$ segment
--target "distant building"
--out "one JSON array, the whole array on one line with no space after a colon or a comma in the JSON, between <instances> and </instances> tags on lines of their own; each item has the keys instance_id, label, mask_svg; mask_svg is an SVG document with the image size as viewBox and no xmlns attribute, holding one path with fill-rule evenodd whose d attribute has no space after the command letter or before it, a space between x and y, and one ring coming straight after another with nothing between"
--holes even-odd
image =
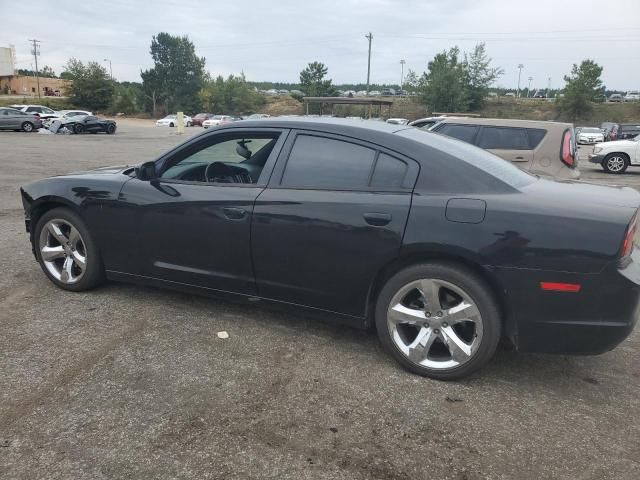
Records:
<instances>
[{"instance_id":1,"label":"distant building","mask_svg":"<svg viewBox=\"0 0 640 480\"><path fill-rule=\"evenodd\" d=\"M15 49L12 45L8 47L0 47L0 94L6 94L32 96L38 96L38 80L33 76L16 75ZM39 83L41 96L63 96L67 87L71 84L71 81L62 79L39 77Z\"/></svg>"}]
</instances>

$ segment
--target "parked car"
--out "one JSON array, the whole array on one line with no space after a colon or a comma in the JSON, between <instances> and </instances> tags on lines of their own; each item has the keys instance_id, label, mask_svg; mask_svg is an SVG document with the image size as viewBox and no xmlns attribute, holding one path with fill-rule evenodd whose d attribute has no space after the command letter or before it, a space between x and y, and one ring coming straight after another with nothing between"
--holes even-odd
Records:
<instances>
[{"instance_id":1,"label":"parked car","mask_svg":"<svg viewBox=\"0 0 640 480\"><path fill-rule=\"evenodd\" d=\"M48 107L40 105L21 105L11 105L11 107L26 113L39 116L41 120L53 118L61 118L62 115Z\"/></svg>"},{"instance_id":2,"label":"parked car","mask_svg":"<svg viewBox=\"0 0 640 480\"><path fill-rule=\"evenodd\" d=\"M111 120L103 119L90 115L81 115L79 116L68 117L61 120L61 127L65 127L74 133L78 134L85 133L97 133L101 132L109 134L115 134L117 126L115 121Z\"/></svg>"},{"instance_id":3,"label":"parked car","mask_svg":"<svg viewBox=\"0 0 640 480\"><path fill-rule=\"evenodd\" d=\"M578 179L580 175L577 165L575 138L572 124L555 122L520 120L475 118L461 118L447 117L431 127L430 131L456 138L488 150L506 160L531 173L558 179Z\"/></svg>"},{"instance_id":4,"label":"parked car","mask_svg":"<svg viewBox=\"0 0 640 480\"><path fill-rule=\"evenodd\" d=\"M202 123L210 118L214 116L214 114L208 113L197 113L192 119L192 125L195 126L202 126Z\"/></svg>"},{"instance_id":5,"label":"parked car","mask_svg":"<svg viewBox=\"0 0 640 480\"><path fill-rule=\"evenodd\" d=\"M589 157L589 162L600 164L604 170L608 173L620 174L625 172L629 166L640 166L640 134L632 139L620 140L597 144L594 147L593 152Z\"/></svg>"},{"instance_id":6,"label":"parked car","mask_svg":"<svg viewBox=\"0 0 640 480\"><path fill-rule=\"evenodd\" d=\"M604 131L605 141L612 141L617 140L619 126L617 123L609 122L602 122L599 127Z\"/></svg>"},{"instance_id":7,"label":"parked car","mask_svg":"<svg viewBox=\"0 0 640 480\"><path fill-rule=\"evenodd\" d=\"M299 313L313 310L362 329L375 324L382 345L401 365L415 373L440 379L462 378L489 361L502 337L512 340L520 351L592 355L612 349L627 337L635 325L640 294L640 252L633 245L640 194L633 189L548 181L528 174L488 152L454 139L387 123L317 119L273 119L227 125L192 138L158 158L135 167L114 167L38 181L21 187L27 229L36 258L46 276L63 290L82 291L97 287L105 278L172 287L191 293L222 294L247 301L288 305ZM82 195L78 192L97 192L101 195Z\"/></svg>"},{"instance_id":8,"label":"parked car","mask_svg":"<svg viewBox=\"0 0 640 480\"><path fill-rule=\"evenodd\" d=\"M506 97L516 97L516 94L513 92L507 92L503 95Z\"/></svg>"},{"instance_id":9,"label":"parked car","mask_svg":"<svg viewBox=\"0 0 640 480\"><path fill-rule=\"evenodd\" d=\"M376 90L374 90L369 92L369 96L381 96L381 92Z\"/></svg>"},{"instance_id":10,"label":"parked car","mask_svg":"<svg viewBox=\"0 0 640 480\"><path fill-rule=\"evenodd\" d=\"M609 102L624 102L625 100L623 95L619 94L611 94L608 99Z\"/></svg>"},{"instance_id":11,"label":"parked car","mask_svg":"<svg viewBox=\"0 0 640 480\"><path fill-rule=\"evenodd\" d=\"M227 115L215 115L207 120L203 122L203 128L208 129L208 128L220 125L234 121L234 117Z\"/></svg>"},{"instance_id":12,"label":"parked car","mask_svg":"<svg viewBox=\"0 0 640 480\"><path fill-rule=\"evenodd\" d=\"M38 116L26 113L12 108L0 107L0 129L31 132L42 127L41 119Z\"/></svg>"},{"instance_id":13,"label":"parked car","mask_svg":"<svg viewBox=\"0 0 640 480\"><path fill-rule=\"evenodd\" d=\"M408 123L408 125L418 128L424 129L428 129L438 122L447 117L444 116L436 116L434 117L428 117L417 119Z\"/></svg>"},{"instance_id":14,"label":"parked car","mask_svg":"<svg viewBox=\"0 0 640 480\"><path fill-rule=\"evenodd\" d=\"M627 92L624 98L625 103L626 102L633 102L640 101L640 92L636 91L631 91Z\"/></svg>"},{"instance_id":15,"label":"parked car","mask_svg":"<svg viewBox=\"0 0 640 480\"><path fill-rule=\"evenodd\" d=\"M404 118L390 118L386 120L387 123L399 125L404 125L408 124L408 119Z\"/></svg>"},{"instance_id":16,"label":"parked car","mask_svg":"<svg viewBox=\"0 0 640 480\"><path fill-rule=\"evenodd\" d=\"M391 88L386 88L388 89L383 89L382 94L382 96L392 96L396 95L396 93L395 89Z\"/></svg>"},{"instance_id":17,"label":"parked car","mask_svg":"<svg viewBox=\"0 0 640 480\"><path fill-rule=\"evenodd\" d=\"M93 115L93 113L89 111L75 110L61 110L57 112L60 116L60 118L66 118L75 116L88 115Z\"/></svg>"},{"instance_id":18,"label":"parked car","mask_svg":"<svg viewBox=\"0 0 640 480\"><path fill-rule=\"evenodd\" d=\"M156 126L162 126L175 127L177 124L177 114L170 114L161 119L156 121ZM183 115L183 121L185 126L188 127L192 126L193 122L192 118L187 115Z\"/></svg>"},{"instance_id":19,"label":"parked car","mask_svg":"<svg viewBox=\"0 0 640 480\"><path fill-rule=\"evenodd\" d=\"M252 114L245 118L246 119L253 120L266 118L270 118L270 116L269 114L259 113L254 113L256 114Z\"/></svg>"},{"instance_id":20,"label":"parked car","mask_svg":"<svg viewBox=\"0 0 640 480\"><path fill-rule=\"evenodd\" d=\"M618 131L618 135L617 137L619 140L630 139L634 138L640 134L640 124L620 124Z\"/></svg>"},{"instance_id":21,"label":"parked car","mask_svg":"<svg viewBox=\"0 0 640 480\"><path fill-rule=\"evenodd\" d=\"M605 136L603 130L599 128L593 127L580 127L579 132L576 128L576 136L578 144L591 144L600 143L605 141Z\"/></svg>"},{"instance_id":22,"label":"parked car","mask_svg":"<svg viewBox=\"0 0 640 480\"><path fill-rule=\"evenodd\" d=\"M546 98L546 94L544 90L538 90L534 93L533 98L537 98L544 99Z\"/></svg>"}]
</instances>

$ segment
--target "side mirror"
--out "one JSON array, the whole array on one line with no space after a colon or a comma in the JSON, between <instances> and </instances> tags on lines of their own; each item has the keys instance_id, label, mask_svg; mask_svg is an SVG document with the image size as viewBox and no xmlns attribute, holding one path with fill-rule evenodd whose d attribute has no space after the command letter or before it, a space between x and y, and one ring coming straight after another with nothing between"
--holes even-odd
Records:
<instances>
[{"instance_id":1,"label":"side mirror","mask_svg":"<svg viewBox=\"0 0 640 480\"><path fill-rule=\"evenodd\" d=\"M157 178L155 162L151 161L150 162L146 162L135 168L136 176L139 180L146 181L152 180Z\"/></svg>"}]
</instances>

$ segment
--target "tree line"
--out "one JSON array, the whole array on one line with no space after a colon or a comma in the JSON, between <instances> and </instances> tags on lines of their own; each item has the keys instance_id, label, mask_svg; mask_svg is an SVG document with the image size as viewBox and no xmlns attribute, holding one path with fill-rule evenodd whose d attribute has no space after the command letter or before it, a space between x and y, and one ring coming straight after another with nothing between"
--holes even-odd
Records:
<instances>
[{"instance_id":1,"label":"tree line","mask_svg":"<svg viewBox=\"0 0 640 480\"><path fill-rule=\"evenodd\" d=\"M162 32L152 37L150 49L153 67L141 72L142 82L116 82L112 80L104 66L94 61L84 63L74 58L70 59L59 77L74 80L67 93L73 104L96 110L126 113L147 112L154 116L177 111L192 113L206 111L236 114L251 113L260 108L265 99L257 92L258 88L276 88L299 89L309 96L332 96L337 94L337 88L328 75L328 67L319 61L311 62L300 72L299 83L248 82L242 73L225 78L221 76L213 77L205 69L206 59L197 55L192 41L186 36L175 36ZM479 43L469 52L463 52L456 46L437 54L426 65L426 69L419 74L409 69L402 87L416 94L416 98L431 111L464 112L477 111L485 106L490 91L496 91L494 84L505 73L502 68L494 66L484 43ZM570 73L564 77L565 85L557 105L559 114L572 119L576 119L589 113L594 102L602 99L606 90L600 78L603 68L591 60L585 60L579 65L574 64ZM365 90L365 84L340 86L350 90ZM42 70L49 76L56 76L52 69L46 67ZM372 85L371 89L380 89L384 86Z\"/></svg>"}]
</instances>

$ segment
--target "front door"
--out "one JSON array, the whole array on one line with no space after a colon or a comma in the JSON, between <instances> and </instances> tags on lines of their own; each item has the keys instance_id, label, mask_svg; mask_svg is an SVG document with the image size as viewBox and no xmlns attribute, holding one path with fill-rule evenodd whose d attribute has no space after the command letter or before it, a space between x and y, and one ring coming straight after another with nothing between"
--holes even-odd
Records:
<instances>
[{"instance_id":1,"label":"front door","mask_svg":"<svg viewBox=\"0 0 640 480\"><path fill-rule=\"evenodd\" d=\"M259 296L360 317L364 315L370 286L376 274L386 264L398 256L411 201L411 194L418 168L415 162L361 142L333 135L299 132L289 138L268 185L256 201L252 231L252 250Z\"/></svg>"},{"instance_id":2,"label":"front door","mask_svg":"<svg viewBox=\"0 0 640 480\"><path fill-rule=\"evenodd\" d=\"M157 162L158 178L151 181L133 179L125 184L121 193L121 202L134 212L132 223L139 228L137 240L141 274L148 277L224 291L248 294L256 294L250 247L250 232L254 201L266 185L269 172L285 134L281 131L234 129L228 132L220 132L197 139Z\"/></svg>"}]
</instances>

